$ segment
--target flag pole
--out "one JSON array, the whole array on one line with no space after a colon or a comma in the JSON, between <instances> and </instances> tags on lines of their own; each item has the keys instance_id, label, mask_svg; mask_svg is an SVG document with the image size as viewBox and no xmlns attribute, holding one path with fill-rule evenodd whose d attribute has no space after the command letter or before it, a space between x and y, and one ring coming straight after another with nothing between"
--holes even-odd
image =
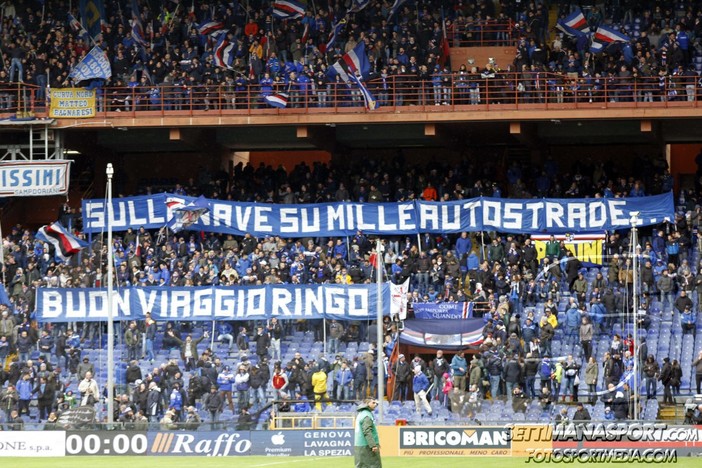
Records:
<instances>
[{"instance_id":1,"label":"flag pole","mask_svg":"<svg viewBox=\"0 0 702 468\"><path fill-rule=\"evenodd\" d=\"M383 312L382 289L382 271L380 267L382 246L380 237L377 238L376 245L376 276L377 296L376 300L377 316L377 347L376 351L377 355L377 375L378 397L378 420L381 424L383 419L384 394L385 390L384 385L384 371L383 332Z\"/></svg>"},{"instance_id":2,"label":"flag pole","mask_svg":"<svg viewBox=\"0 0 702 468\"><path fill-rule=\"evenodd\" d=\"M214 350L215 332L216 321L214 319L212 322L212 327L211 340L210 349Z\"/></svg>"},{"instance_id":3,"label":"flag pole","mask_svg":"<svg viewBox=\"0 0 702 468\"><path fill-rule=\"evenodd\" d=\"M107 384L107 421L110 425L114 423L114 343L113 302L112 298L113 290L113 279L114 259L112 253L112 221L113 217L112 196L112 180L114 173L113 165L109 162L106 167L107 185L107 192L106 196L107 208L107 242L108 246L107 255L107 298L106 302L107 310Z\"/></svg>"},{"instance_id":4,"label":"flag pole","mask_svg":"<svg viewBox=\"0 0 702 468\"><path fill-rule=\"evenodd\" d=\"M2 280L3 284L6 284L5 261L4 245L4 241L2 233L2 215L5 209L0 209L0 269L2 269Z\"/></svg>"}]
</instances>

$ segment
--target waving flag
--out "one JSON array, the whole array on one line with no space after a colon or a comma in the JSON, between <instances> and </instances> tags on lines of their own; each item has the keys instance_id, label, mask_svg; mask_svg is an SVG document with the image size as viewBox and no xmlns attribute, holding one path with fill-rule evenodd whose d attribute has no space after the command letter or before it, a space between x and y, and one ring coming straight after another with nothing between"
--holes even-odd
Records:
<instances>
[{"instance_id":1,"label":"waving flag","mask_svg":"<svg viewBox=\"0 0 702 468\"><path fill-rule=\"evenodd\" d=\"M112 76L110 63L106 53L100 48L100 47L95 46L83 59L80 63L76 65L70 73L69 76L77 82L94 79L108 79Z\"/></svg>"},{"instance_id":2,"label":"waving flag","mask_svg":"<svg viewBox=\"0 0 702 468\"><path fill-rule=\"evenodd\" d=\"M264 101L268 104L273 107L280 108L285 108L287 105L289 97L286 93L276 93L264 96Z\"/></svg>"},{"instance_id":3,"label":"waving flag","mask_svg":"<svg viewBox=\"0 0 702 468\"><path fill-rule=\"evenodd\" d=\"M351 9L350 7L349 12L353 12L354 13L359 12L365 8L370 4L370 0L352 0Z\"/></svg>"},{"instance_id":4,"label":"waving flag","mask_svg":"<svg viewBox=\"0 0 702 468\"><path fill-rule=\"evenodd\" d=\"M589 26L585 17L580 9L576 7L576 10L564 19L559 19L557 22L556 27L569 36L578 36L591 33L590 32Z\"/></svg>"},{"instance_id":5,"label":"waving flag","mask_svg":"<svg viewBox=\"0 0 702 468\"><path fill-rule=\"evenodd\" d=\"M202 24L198 27L198 34L205 36L211 35L223 29L225 25L221 22L210 21Z\"/></svg>"},{"instance_id":6,"label":"waving flag","mask_svg":"<svg viewBox=\"0 0 702 468\"><path fill-rule=\"evenodd\" d=\"M325 50L327 51L333 46L337 39L339 35L345 28L347 24L347 20L345 16L335 24L332 29L328 42L326 43Z\"/></svg>"},{"instance_id":7,"label":"waving flag","mask_svg":"<svg viewBox=\"0 0 702 468\"><path fill-rule=\"evenodd\" d=\"M600 25L595 32L593 39L599 42L604 43L626 42L630 42L631 40L629 37L615 30L602 25Z\"/></svg>"},{"instance_id":8,"label":"waving flag","mask_svg":"<svg viewBox=\"0 0 702 468\"><path fill-rule=\"evenodd\" d=\"M105 10L103 0L79 0L79 10L82 24L88 32L90 37L96 39L100 37L102 32L102 26L105 19Z\"/></svg>"},{"instance_id":9,"label":"waving flag","mask_svg":"<svg viewBox=\"0 0 702 468\"><path fill-rule=\"evenodd\" d=\"M55 257L57 261L66 261L81 250L89 245L70 233L58 222L55 222L50 225L43 226L38 231L36 235L37 239L50 243L55 248Z\"/></svg>"},{"instance_id":10,"label":"waving flag","mask_svg":"<svg viewBox=\"0 0 702 468\"><path fill-rule=\"evenodd\" d=\"M197 199L187 204L180 198L174 197L167 197L166 204L172 215L167 224L172 231L177 232L188 228L199 221L202 216L210 211L210 204L203 195Z\"/></svg>"},{"instance_id":11,"label":"waving flag","mask_svg":"<svg viewBox=\"0 0 702 468\"><path fill-rule=\"evenodd\" d=\"M443 67L447 62L450 58L450 49L449 42L447 36L446 25L446 21L443 6L441 9L442 33L442 38L440 46L441 51L439 59L439 64Z\"/></svg>"},{"instance_id":12,"label":"waving flag","mask_svg":"<svg viewBox=\"0 0 702 468\"><path fill-rule=\"evenodd\" d=\"M132 18L131 23L132 27L131 31L133 39L138 45L142 46L146 46L147 44L145 37L144 29L140 18L140 14L138 6L137 0L131 0L131 10Z\"/></svg>"},{"instance_id":13,"label":"waving flag","mask_svg":"<svg viewBox=\"0 0 702 468\"><path fill-rule=\"evenodd\" d=\"M227 34L222 34L217 44L214 49L214 59L216 66L229 69L233 67L232 66L235 50L234 48L235 44L231 43L227 38Z\"/></svg>"},{"instance_id":14,"label":"waving flag","mask_svg":"<svg viewBox=\"0 0 702 468\"><path fill-rule=\"evenodd\" d=\"M590 50L593 53L598 53L602 52L610 45L614 43L629 43L631 38L619 32L605 26L600 25L593 35Z\"/></svg>"},{"instance_id":15,"label":"waving flag","mask_svg":"<svg viewBox=\"0 0 702 468\"><path fill-rule=\"evenodd\" d=\"M365 106L367 110L375 110L378 106L376 99L374 97L362 82L358 76L352 73L349 77L351 82L357 85L361 93L364 100Z\"/></svg>"},{"instance_id":16,"label":"waving flag","mask_svg":"<svg viewBox=\"0 0 702 468\"><path fill-rule=\"evenodd\" d=\"M303 45L303 46L308 43L310 33L309 28L309 23L306 23L304 27L303 33L302 35L301 42Z\"/></svg>"},{"instance_id":17,"label":"waving flag","mask_svg":"<svg viewBox=\"0 0 702 468\"><path fill-rule=\"evenodd\" d=\"M68 18L69 24L73 31L77 33L81 36L87 35L88 33L83 27L81 23L70 13L68 13Z\"/></svg>"},{"instance_id":18,"label":"waving flag","mask_svg":"<svg viewBox=\"0 0 702 468\"><path fill-rule=\"evenodd\" d=\"M335 79L338 74L344 82L348 83L351 75L355 74L358 70L365 79L370 71L370 63L365 52L365 44L362 40L353 50L342 56L340 60L330 67L327 73L331 79Z\"/></svg>"},{"instance_id":19,"label":"waving flag","mask_svg":"<svg viewBox=\"0 0 702 468\"><path fill-rule=\"evenodd\" d=\"M392 6L389 11L387 20L388 19L389 20L398 12L400 8L407 0L395 0L394 4Z\"/></svg>"},{"instance_id":20,"label":"waving flag","mask_svg":"<svg viewBox=\"0 0 702 468\"><path fill-rule=\"evenodd\" d=\"M305 6L300 2L296 0L278 0L272 3L273 9L273 15L279 19L289 19L300 18L305 15Z\"/></svg>"}]
</instances>

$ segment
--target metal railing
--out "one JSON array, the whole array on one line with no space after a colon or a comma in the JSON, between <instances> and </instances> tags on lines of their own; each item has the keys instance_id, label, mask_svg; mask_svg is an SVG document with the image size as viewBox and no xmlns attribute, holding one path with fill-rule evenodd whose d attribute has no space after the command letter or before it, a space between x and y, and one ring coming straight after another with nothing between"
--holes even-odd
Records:
<instances>
[{"instance_id":1,"label":"metal railing","mask_svg":"<svg viewBox=\"0 0 702 468\"><path fill-rule=\"evenodd\" d=\"M451 47L475 47L498 46L511 46L515 44L515 24L511 21L501 22L480 20L482 21L463 21L455 23L447 35Z\"/></svg>"},{"instance_id":2,"label":"metal railing","mask_svg":"<svg viewBox=\"0 0 702 468\"><path fill-rule=\"evenodd\" d=\"M340 114L374 112L401 113L462 111L582 109L661 108L697 108L702 98L702 87L695 77L677 76L664 78L648 77L639 79L608 77L578 77L574 75L545 73L484 72L477 74L453 73L421 80L414 75L395 75L382 79L372 79L366 84L381 106L374 111L366 111L361 93L355 88L338 82L318 87L311 83L283 88L263 88L257 84L237 87L233 84L186 86L164 85L101 89L97 98L97 118L167 116L206 116L286 114ZM23 86L19 92L15 86L0 89L0 118L28 110L38 117L46 116L47 104L36 87ZM268 106L262 96L272 92L288 92L288 107L280 109Z\"/></svg>"},{"instance_id":3,"label":"metal railing","mask_svg":"<svg viewBox=\"0 0 702 468\"><path fill-rule=\"evenodd\" d=\"M270 419L269 429L287 429L291 430L296 429L335 429L344 428L348 429L353 427L355 419L355 414L347 412L331 412L325 413L312 412L308 413L279 413Z\"/></svg>"}]
</instances>

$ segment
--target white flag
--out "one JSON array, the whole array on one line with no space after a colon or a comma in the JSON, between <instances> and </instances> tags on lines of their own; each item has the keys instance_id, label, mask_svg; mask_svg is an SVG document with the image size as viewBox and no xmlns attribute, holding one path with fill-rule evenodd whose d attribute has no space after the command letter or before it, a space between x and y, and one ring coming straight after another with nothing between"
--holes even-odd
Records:
<instances>
[{"instance_id":1,"label":"white flag","mask_svg":"<svg viewBox=\"0 0 702 468\"><path fill-rule=\"evenodd\" d=\"M409 294L409 278L399 285L391 283L390 288L391 299L390 304L390 313L393 320L397 315L400 320L406 320L407 316L407 310Z\"/></svg>"}]
</instances>

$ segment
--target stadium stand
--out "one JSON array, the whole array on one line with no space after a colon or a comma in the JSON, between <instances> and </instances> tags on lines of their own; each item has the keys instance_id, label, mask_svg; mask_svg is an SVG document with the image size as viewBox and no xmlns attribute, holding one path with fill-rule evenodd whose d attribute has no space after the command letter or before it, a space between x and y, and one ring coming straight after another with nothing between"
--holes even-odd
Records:
<instances>
[{"instance_id":1,"label":"stadium stand","mask_svg":"<svg viewBox=\"0 0 702 468\"><path fill-rule=\"evenodd\" d=\"M580 327L581 317L591 317L595 325L591 348L596 364L598 397L593 397L583 382L574 393L594 418L602 418L618 392L606 393L607 385L632 378L625 370L632 365L628 341L611 339L632 334L632 324L624 320L628 297L625 271L628 237L611 236L607 244L608 266L579 268L582 284L567 284L568 266L543 273L545 262L537 265L526 237L492 233L482 246L478 232L465 237L423 236L421 248L430 256L419 255L416 240L386 238L385 266L388 277L399 282L410 276L414 302L454 301L460 289L463 299L487 303L482 358L470 364L491 372L497 358L497 386L484 385L482 372L478 374L478 390L466 408L452 411L451 396L433 392L431 417L417 415L414 402L401 395L387 408L387 416L422 423L471 417L480 420L509 420L515 413L507 397L509 359L515 350L519 358L516 384L531 382L523 418L550 422L563 406L574 401L568 378L587 379L583 342L569 333L568 326ZM215 384L223 394L221 420L231 420L243 404L260 410L267 402L284 397L295 401L304 395L313 402L312 379L319 366L328 370L328 394L333 396L342 361L347 360L355 379L366 380L353 391L351 400L374 389L374 324L338 323L326 331L329 341L336 336L338 343L323 360L322 321L285 322L267 329L268 338L256 340L257 323L219 323L214 331L191 323L122 323L117 332L117 382L135 411L148 414L148 388L153 381L160 387L157 421L170 406L193 406L205 422L210 418L206 387ZM289 282L296 276L301 283L370 282L375 274L368 257L374 254L372 243L360 232L345 245L345 239L292 239L219 236L185 232L167 239L142 229L128 231L115 239L116 285L154 287L161 285L258 284ZM35 287L89 287L104 283L105 250L99 239L64 265L54 262L50 245L34 238L34 232L16 226L5 239L5 284L16 314L4 307L3 334L13 358L3 378L13 385L27 372L38 378L54 374L55 392L80 394L77 387L89 366L79 366L85 357L94 365L96 382L105 385L105 329L94 323L37 327L31 322ZM699 212L692 192L686 199L687 216L679 216L667 241L648 241L639 258L655 265L648 304L643 301L641 323L649 352L666 373L663 357L668 357L679 374L679 390L689 392L694 384L693 361L702 348L695 324L690 333L683 333L682 311L675 309L678 302L657 300L666 268L674 273L673 288L691 293L694 310L698 311L697 293L702 273L695 275L691 266L699 265L697 239L691 237ZM322 194L304 189L307 180L335 180L333 167L299 165L287 178L269 168L241 167L226 185L234 187L245 181L271 181L272 187L245 186L240 193L268 195L273 201L290 202L289 198L325 200L346 189L328 184ZM422 176L403 178L393 187L382 176L383 166L374 172L347 173L355 196L343 192L340 198L364 201L362 178L379 179L377 188L370 182L368 201L388 190L408 199L429 195L426 188L433 185L447 199L463 197L453 180L439 180L443 170L409 169L409 174L430 174L424 184ZM551 374L543 377L550 392L541 395L544 346L509 339L513 332L522 339L538 333L553 306L557 319L548 372L564 374L559 384L552 384ZM581 194L627 195L648 185L624 178L604 179L595 187L592 174L583 170L573 178ZM202 186L193 181L164 188L184 195L217 194L219 189L201 177ZM257 386L240 396L232 382L242 365ZM541 178L520 177L521 167L513 166L507 174L526 183L520 195L535 190ZM384 329L390 345L383 350L390 356L399 332L397 323L387 322ZM197 346L197 362L186 360L181 342L189 335ZM650 420L658 417L658 399L645 400L642 416ZM649 174L651 190L667 190L666 177ZM500 187L488 179L478 179L473 190L485 187L492 196ZM281 336L279 353L258 350L276 336ZM324 406L324 411L344 410L348 404L342 401ZM559 357L574 356L573 376ZM65 212L62 222L79 227L79 219ZM30 422L46 418L30 405ZM258 415L258 424L266 424L271 413L267 409ZM286 376L287 388L274 377L278 367ZM433 362L420 361L433 381ZM563 245L556 245L556 258L567 258ZM183 391L171 400L175 383ZM679 244L677 258L666 253ZM419 279L427 269L430 273L428 282ZM469 174L456 169L456 180ZM62 403L54 401L51 408L59 411ZM660 390L664 384L655 381L652 388ZM118 417L127 418L123 404ZM251 177L253 170L269 173ZM597 308L604 304L605 317ZM445 267L437 259L446 258Z\"/></svg>"},{"instance_id":2,"label":"stadium stand","mask_svg":"<svg viewBox=\"0 0 702 468\"><path fill-rule=\"evenodd\" d=\"M105 2L106 15L101 33L93 38L81 24L78 8L67 14L60 2L45 2L44 8L19 9L7 2L3 10L3 60L0 72L0 110L12 111L22 105L15 91L17 81L24 83L33 109L44 108L47 84L51 89L74 85L68 73L96 43L107 53L113 70L112 79L80 84L98 88L98 108L103 112L223 110L268 108L264 97L286 92L290 108L363 107L362 95L328 72L342 56L363 41L371 65L364 77L369 90L376 95L380 106L461 105L616 102L635 103L693 101L701 94L698 74L702 71L697 2L678 3L655 10L651 5L629 8L617 4L579 8L575 2L561 2L548 8L538 2L505 2L497 8L493 2L463 2L417 1L412 8L403 4L390 17L390 2L367 1L359 12L349 11L338 1L309 7L302 18L280 19L269 2L259 1L235 8L220 2L203 3L197 8L161 1L158 11L136 1ZM449 65L448 46L515 46L515 58L507 63L474 63ZM585 26L594 32L600 24L611 33L608 39L589 38L569 27L555 28L580 10Z\"/></svg>"}]
</instances>

